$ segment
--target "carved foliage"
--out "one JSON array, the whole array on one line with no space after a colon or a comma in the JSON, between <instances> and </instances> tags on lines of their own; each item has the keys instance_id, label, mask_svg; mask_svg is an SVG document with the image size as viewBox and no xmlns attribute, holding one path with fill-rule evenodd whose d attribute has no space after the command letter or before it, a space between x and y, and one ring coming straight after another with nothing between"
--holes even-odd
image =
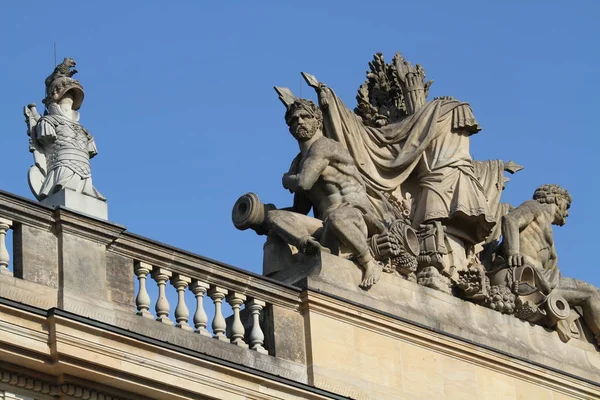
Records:
<instances>
[{"instance_id":1,"label":"carved foliage","mask_svg":"<svg viewBox=\"0 0 600 400\"><path fill-rule=\"evenodd\" d=\"M370 70L366 71L367 79L360 87L356 97L358 105L355 109L355 113L361 117L367 126L380 127L399 120L406 116L406 108L399 79L396 70L395 63L386 63L382 53L377 53L369 64Z\"/></svg>"},{"instance_id":2,"label":"carved foliage","mask_svg":"<svg viewBox=\"0 0 600 400\"><path fill-rule=\"evenodd\" d=\"M399 120L416 111L425 104L429 89L433 81L425 82L425 71L420 65L412 66L400 53L396 53L391 62L386 64L382 53L377 53L369 64L370 70L366 71L367 79L359 88L357 96L357 106L354 111L362 118L365 125L375 127L382 127Z\"/></svg>"}]
</instances>

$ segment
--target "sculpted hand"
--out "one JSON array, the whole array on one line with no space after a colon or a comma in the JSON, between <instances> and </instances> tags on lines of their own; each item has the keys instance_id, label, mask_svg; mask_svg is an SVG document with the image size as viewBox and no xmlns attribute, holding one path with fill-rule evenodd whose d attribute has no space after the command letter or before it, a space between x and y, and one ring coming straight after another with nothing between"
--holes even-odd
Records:
<instances>
[{"instance_id":1,"label":"sculpted hand","mask_svg":"<svg viewBox=\"0 0 600 400\"><path fill-rule=\"evenodd\" d=\"M285 173L282 179L282 183L283 187L293 193L297 191L298 187L298 178L296 174Z\"/></svg>"},{"instance_id":2,"label":"sculpted hand","mask_svg":"<svg viewBox=\"0 0 600 400\"><path fill-rule=\"evenodd\" d=\"M525 261L524 259L524 255L520 253L516 253L508 256L508 265L511 267L519 267L523 265L524 265Z\"/></svg>"},{"instance_id":3,"label":"sculpted hand","mask_svg":"<svg viewBox=\"0 0 600 400\"><path fill-rule=\"evenodd\" d=\"M318 98L318 102L321 109L324 110L329 106L329 102L328 99L331 95L331 91L326 85L322 84L320 84L318 88L314 88L317 92Z\"/></svg>"}]
</instances>

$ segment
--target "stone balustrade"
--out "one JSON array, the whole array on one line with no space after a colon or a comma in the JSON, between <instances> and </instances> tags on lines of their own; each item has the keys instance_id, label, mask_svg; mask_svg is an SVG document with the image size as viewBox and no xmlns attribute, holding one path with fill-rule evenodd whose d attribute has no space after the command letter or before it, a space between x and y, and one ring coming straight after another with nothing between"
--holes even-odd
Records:
<instances>
[{"instance_id":1,"label":"stone balustrade","mask_svg":"<svg viewBox=\"0 0 600 400\"><path fill-rule=\"evenodd\" d=\"M269 354L264 346L265 335L260 324L260 316L267 303L254 297L249 297L241 292L216 283L210 283L190 270L190 276L175 272L167 268L157 267L142 261L135 261L134 271L139 283L136 298L137 315L188 331L193 331L203 336L212 337L222 342L231 343L243 348L249 348L263 354ZM150 310L152 300L148 289L149 277L157 284L157 293L154 302L154 316ZM172 305L167 294L167 285L173 286L177 294L174 311L171 316ZM195 302L192 307L194 313L190 322L190 309L186 303L185 296L186 290L194 294ZM212 300L212 321L211 325L212 334L208 329L208 316L205 307L209 307L207 300ZM225 300L230 306L233 313L228 322L223 314L223 304ZM250 312L244 313L240 312L243 305ZM242 321L242 315L246 316L247 321ZM250 327L247 333L245 326Z\"/></svg>"},{"instance_id":2,"label":"stone balustrade","mask_svg":"<svg viewBox=\"0 0 600 400\"><path fill-rule=\"evenodd\" d=\"M10 254L7 248L7 234L8 230L12 227L12 221L4 218L0 218L0 273L9 273Z\"/></svg>"},{"instance_id":3,"label":"stone balustrade","mask_svg":"<svg viewBox=\"0 0 600 400\"><path fill-rule=\"evenodd\" d=\"M0 283L0 296L43 308L57 307L76 314L117 324L128 321L127 330L148 332L146 321L151 322L160 332L169 327L196 334L200 337L217 339L220 343L260 354L269 354L296 362L304 362L303 351L282 346L283 336L274 334L280 317L295 320L296 336L304 334L300 309L300 289L130 233L124 227L60 208L54 209L0 190L0 272L6 270L11 258L15 266L11 284ZM9 255L6 243L6 233L10 228L14 231L13 245ZM10 285L24 286L28 289L19 294ZM300 341L296 345L301 349L304 344Z\"/></svg>"}]
</instances>

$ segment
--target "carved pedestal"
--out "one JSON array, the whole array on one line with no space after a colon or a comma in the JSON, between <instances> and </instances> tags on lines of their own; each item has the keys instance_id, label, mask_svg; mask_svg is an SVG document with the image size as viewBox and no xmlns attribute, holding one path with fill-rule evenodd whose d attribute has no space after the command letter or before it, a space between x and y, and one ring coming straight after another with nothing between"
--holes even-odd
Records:
<instances>
[{"instance_id":1,"label":"carved pedestal","mask_svg":"<svg viewBox=\"0 0 600 400\"><path fill-rule=\"evenodd\" d=\"M108 220L108 209L106 201L96 198L78 193L72 190L64 189L50 196L42 201L42 204L53 207L60 206L97 218L105 220Z\"/></svg>"}]
</instances>

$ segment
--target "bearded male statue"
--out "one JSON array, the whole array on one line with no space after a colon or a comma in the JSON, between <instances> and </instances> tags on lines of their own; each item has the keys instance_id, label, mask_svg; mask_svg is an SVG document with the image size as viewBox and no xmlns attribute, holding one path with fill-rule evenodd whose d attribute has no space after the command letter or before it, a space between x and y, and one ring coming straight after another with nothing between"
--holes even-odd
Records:
<instances>
[{"instance_id":1,"label":"bearded male statue","mask_svg":"<svg viewBox=\"0 0 600 400\"><path fill-rule=\"evenodd\" d=\"M311 254L320 251L349 254L364 272L360 287L367 289L379 280L382 272L382 265L373 259L367 238L386 229L367 195L365 184L350 154L340 143L323 135L322 129L323 119L321 110L310 100L294 98L287 106L285 117L291 134L298 142L301 151L292 162L289 172L283 174L282 185L295 195L292 208L278 209L271 205L266 206L263 218L257 218L257 224L253 226L240 224L239 211L251 208L243 206L246 196L242 196L234 208L234 222L239 229L251 227L258 233L277 237L304 253ZM306 215L312 208L315 218Z\"/></svg>"}]
</instances>

